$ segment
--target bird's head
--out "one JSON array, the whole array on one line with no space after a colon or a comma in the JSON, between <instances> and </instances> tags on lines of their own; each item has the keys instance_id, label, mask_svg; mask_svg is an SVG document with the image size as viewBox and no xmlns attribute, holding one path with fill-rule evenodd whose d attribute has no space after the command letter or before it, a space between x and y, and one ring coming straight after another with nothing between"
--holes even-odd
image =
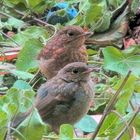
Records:
<instances>
[{"instance_id":1,"label":"bird's head","mask_svg":"<svg viewBox=\"0 0 140 140\"><path fill-rule=\"evenodd\" d=\"M83 81L84 82L88 81L90 77L90 73L95 69L92 68L87 66L85 63L81 62L73 62L75 63L71 63L67 65L58 72L58 76L62 79L68 82L79 82Z\"/></svg>"},{"instance_id":2,"label":"bird's head","mask_svg":"<svg viewBox=\"0 0 140 140\"><path fill-rule=\"evenodd\" d=\"M91 32L85 32L81 27L77 26L67 26L65 27L59 31L58 32L56 35L56 37L60 39L63 44L63 46L68 47L79 47L83 45L87 37L91 36L93 33Z\"/></svg>"}]
</instances>

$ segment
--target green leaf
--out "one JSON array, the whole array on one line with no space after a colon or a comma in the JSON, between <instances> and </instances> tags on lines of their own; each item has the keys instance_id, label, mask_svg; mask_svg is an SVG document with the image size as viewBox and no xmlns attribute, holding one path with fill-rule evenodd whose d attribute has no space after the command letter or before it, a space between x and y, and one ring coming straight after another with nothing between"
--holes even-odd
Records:
<instances>
[{"instance_id":1,"label":"green leaf","mask_svg":"<svg viewBox=\"0 0 140 140\"><path fill-rule=\"evenodd\" d=\"M130 121L132 118L134 114L134 111L133 113L129 113L124 116L123 116L117 121L116 122L116 126L114 127L115 128L110 131L111 132L110 137L111 140L114 140L118 135L119 134L121 133L124 128L125 126L126 128L126 123ZM131 138L130 133L130 132L128 129L123 135L121 138L121 140L127 140L131 139L130 136Z\"/></svg>"},{"instance_id":2,"label":"green leaf","mask_svg":"<svg viewBox=\"0 0 140 140\"><path fill-rule=\"evenodd\" d=\"M3 104L16 104L14 105L18 108L17 109L16 111L20 112L24 112L32 105L35 94L35 92L31 90L22 90L14 88L10 88L12 89L9 89L6 95L1 102L3 103L1 104L3 107Z\"/></svg>"},{"instance_id":3,"label":"green leaf","mask_svg":"<svg viewBox=\"0 0 140 140\"><path fill-rule=\"evenodd\" d=\"M99 137L100 135L103 136L110 135L111 133L111 131L114 127L115 129L116 124L119 119L119 118L116 114L112 113L110 113L106 118L99 132Z\"/></svg>"},{"instance_id":4,"label":"green leaf","mask_svg":"<svg viewBox=\"0 0 140 140\"><path fill-rule=\"evenodd\" d=\"M125 55L134 55L139 53L140 49L140 45L136 45L132 46L128 48L123 50L122 53Z\"/></svg>"},{"instance_id":5,"label":"green leaf","mask_svg":"<svg viewBox=\"0 0 140 140\"><path fill-rule=\"evenodd\" d=\"M3 140L7 131L7 128L8 124L12 119L15 115L16 114L19 112L23 112L27 111L27 110L32 104L32 102L34 98L35 93L32 91L28 90L28 91L16 89L17 88L10 88L12 89L8 90L7 94L4 96L0 97L0 140Z\"/></svg>"},{"instance_id":6,"label":"green leaf","mask_svg":"<svg viewBox=\"0 0 140 140\"><path fill-rule=\"evenodd\" d=\"M48 38L49 37L49 33L46 31L47 30L41 27L35 26L31 26L29 27L24 31L19 32L19 33L12 37L12 39L20 45L22 46L26 43L25 42L31 39L40 39L41 37L44 38ZM12 42L14 41L8 40L8 42L14 45L16 45Z\"/></svg>"},{"instance_id":7,"label":"green leaf","mask_svg":"<svg viewBox=\"0 0 140 140\"><path fill-rule=\"evenodd\" d=\"M65 24L68 25L82 25L83 23L83 15L80 14L78 15L74 18Z\"/></svg>"},{"instance_id":8,"label":"green leaf","mask_svg":"<svg viewBox=\"0 0 140 140\"><path fill-rule=\"evenodd\" d=\"M94 132L97 126L97 122L91 117L88 115L87 115L79 121L75 126L75 127L80 129L85 132Z\"/></svg>"},{"instance_id":9,"label":"green leaf","mask_svg":"<svg viewBox=\"0 0 140 140\"><path fill-rule=\"evenodd\" d=\"M124 75L130 70L131 70L133 74L137 76L140 75L140 56L138 55L127 55L129 56L124 55L121 51L115 48L110 46L111 47L108 47L104 49L103 48L104 62L104 68L109 70L117 72L123 75Z\"/></svg>"},{"instance_id":10,"label":"green leaf","mask_svg":"<svg viewBox=\"0 0 140 140\"><path fill-rule=\"evenodd\" d=\"M139 124L140 120L140 112L136 117L133 122L133 126L135 127L137 133L140 135L140 128L139 130L140 126L140 122Z\"/></svg>"},{"instance_id":11,"label":"green leaf","mask_svg":"<svg viewBox=\"0 0 140 140\"><path fill-rule=\"evenodd\" d=\"M42 0L38 0L34 1L30 0L26 0L28 3L30 7L34 7L39 4Z\"/></svg>"},{"instance_id":12,"label":"green leaf","mask_svg":"<svg viewBox=\"0 0 140 140\"><path fill-rule=\"evenodd\" d=\"M118 9L118 6L124 1L122 0L108 0L109 4L110 7L113 8L115 9L113 9L114 11L117 7Z\"/></svg>"},{"instance_id":13,"label":"green leaf","mask_svg":"<svg viewBox=\"0 0 140 140\"><path fill-rule=\"evenodd\" d=\"M99 26L98 24L97 28L95 28L95 31L98 32L103 32L109 29L110 25L110 21L112 16L111 12L105 11L104 12L104 13L99 23L98 22Z\"/></svg>"},{"instance_id":14,"label":"green leaf","mask_svg":"<svg viewBox=\"0 0 140 140\"><path fill-rule=\"evenodd\" d=\"M132 6L131 7L133 12L136 13L138 9L140 6L139 0L133 0L132 2Z\"/></svg>"},{"instance_id":15,"label":"green leaf","mask_svg":"<svg viewBox=\"0 0 140 140\"><path fill-rule=\"evenodd\" d=\"M133 94L134 90L136 77L132 76L130 76L125 85L121 91L120 96L119 95L118 100L115 106L117 111L122 114L126 114L125 113L128 107L129 102ZM119 87L122 82L122 80L121 80L118 82L119 84L118 83Z\"/></svg>"},{"instance_id":16,"label":"green leaf","mask_svg":"<svg viewBox=\"0 0 140 140\"><path fill-rule=\"evenodd\" d=\"M15 28L21 28L26 26L26 22L25 24L22 20L17 19L13 17L10 18L9 17L7 22L8 24L9 25Z\"/></svg>"},{"instance_id":17,"label":"green leaf","mask_svg":"<svg viewBox=\"0 0 140 140\"><path fill-rule=\"evenodd\" d=\"M64 124L60 126L60 130L59 139L62 140L72 140L73 138L74 132L73 134L74 130L73 132L73 127L71 125L67 124Z\"/></svg>"},{"instance_id":18,"label":"green leaf","mask_svg":"<svg viewBox=\"0 0 140 140\"><path fill-rule=\"evenodd\" d=\"M131 103L133 104L133 107L137 108L137 107L140 102L140 93L134 93L131 99ZM132 107L130 105L131 109L132 111Z\"/></svg>"},{"instance_id":19,"label":"green leaf","mask_svg":"<svg viewBox=\"0 0 140 140\"><path fill-rule=\"evenodd\" d=\"M8 103L3 105L2 110L6 112L9 120L13 117L14 114L16 114L18 106L17 108L16 104L10 102Z\"/></svg>"},{"instance_id":20,"label":"green leaf","mask_svg":"<svg viewBox=\"0 0 140 140\"><path fill-rule=\"evenodd\" d=\"M140 81L136 81L135 86L135 91L139 93L140 93Z\"/></svg>"},{"instance_id":21,"label":"green leaf","mask_svg":"<svg viewBox=\"0 0 140 140\"><path fill-rule=\"evenodd\" d=\"M39 115L37 110L35 108L32 113L19 125L17 129L22 135L22 136L17 133L15 133L16 137L17 137L21 140L23 139L23 140L27 139L25 140L41 140L45 129L45 124L43 123L41 117L40 119L40 115Z\"/></svg>"},{"instance_id":22,"label":"green leaf","mask_svg":"<svg viewBox=\"0 0 140 140\"><path fill-rule=\"evenodd\" d=\"M92 49L87 49L88 56L89 55L93 55L97 54L97 51Z\"/></svg>"},{"instance_id":23,"label":"green leaf","mask_svg":"<svg viewBox=\"0 0 140 140\"><path fill-rule=\"evenodd\" d=\"M6 112L4 111L0 108L0 140L4 140L6 132L7 132L7 128L8 120Z\"/></svg>"},{"instance_id":24,"label":"green leaf","mask_svg":"<svg viewBox=\"0 0 140 140\"><path fill-rule=\"evenodd\" d=\"M7 4L8 3L17 4L21 2L21 0L5 0L3 1Z\"/></svg>"},{"instance_id":25,"label":"green leaf","mask_svg":"<svg viewBox=\"0 0 140 140\"><path fill-rule=\"evenodd\" d=\"M18 56L18 58L16 64L17 69L25 71L28 71L29 69L38 67L37 56L39 53L43 45L40 43L41 42L35 39L30 39L30 40L26 42L23 48L20 52Z\"/></svg>"},{"instance_id":26,"label":"green leaf","mask_svg":"<svg viewBox=\"0 0 140 140\"><path fill-rule=\"evenodd\" d=\"M126 118L120 118L117 113L111 112L106 118L99 132L99 137L103 137L101 138L104 139L108 137L109 140L114 140L126 125L125 122L129 120L132 115L133 114L129 115L129 117L125 119ZM122 140L128 139L130 138L129 135L128 131L126 131L124 137L123 135Z\"/></svg>"},{"instance_id":27,"label":"green leaf","mask_svg":"<svg viewBox=\"0 0 140 140\"><path fill-rule=\"evenodd\" d=\"M102 6L101 6L97 4L90 4L89 3L88 8L86 12L84 18L85 18L84 21L85 19L85 24L88 25L89 25L96 22L97 21L101 18L102 14Z\"/></svg>"},{"instance_id":28,"label":"green leaf","mask_svg":"<svg viewBox=\"0 0 140 140\"><path fill-rule=\"evenodd\" d=\"M43 14L46 9L49 9L56 3L52 1L48 1L42 0L44 1L41 1L33 7L32 11L33 11L38 14Z\"/></svg>"},{"instance_id":29,"label":"green leaf","mask_svg":"<svg viewBox=\"0 0 140 140\"><path fill-rule=\"evenodd\" d=\"M32 89L32 87L25 81L21 80L17 80L14 84L13 87L20 89Z\"/></svg>"},{"instance_id":30,"label":"green leaf","mask_svg":"<svg viewBox=\"0 0 140 140\"><path fill-rule=\"evenodd\" d=\"M20 79L27 80L31 79L35 76L34 75L27 72L22 71L18 70L9 70L9 71Z\"/></svg>"}]
</instances>

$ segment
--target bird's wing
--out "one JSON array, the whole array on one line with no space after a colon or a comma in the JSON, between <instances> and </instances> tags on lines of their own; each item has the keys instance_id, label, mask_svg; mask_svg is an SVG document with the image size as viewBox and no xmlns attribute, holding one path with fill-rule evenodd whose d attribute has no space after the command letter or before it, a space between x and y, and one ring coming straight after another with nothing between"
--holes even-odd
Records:
<instances>
[{"instance_id":1,"label":"bird's wing","mask_svg":"<svg viewBox=\"0 0 140 140\"><path fill-rule=\"evenodd\" d=\"M64 90L62 91L56 90L57 92L56 94L52 93L49 93L49 89L48 91L46 87L45 89L45 85L38 93L36 100L35 106L38 110L40 114L42 117L45 116L46 116L52 113L54 110L56 106L57 105L61 103L66 103L66 104L70 102L71 102L71 101L73 97L73 95L68 93L68 94L65 92L70 92L70 90Z\"/></svg>"}]
</instances>

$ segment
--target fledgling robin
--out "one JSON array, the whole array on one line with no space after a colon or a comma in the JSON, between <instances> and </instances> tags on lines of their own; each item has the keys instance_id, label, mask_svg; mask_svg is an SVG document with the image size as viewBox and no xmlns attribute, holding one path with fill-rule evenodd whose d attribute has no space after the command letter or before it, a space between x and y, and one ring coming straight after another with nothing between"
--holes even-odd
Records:
<instances>
[{"instance_id":1,"label":"fledgling robin","mask_svg":"<svg viewBox=\"0 0 140 140\"><path fill-rule=\"evenodd\" d=\"M55 34L47 43L46 45L41 51L38 56L40 68L42 74L49 79L55 76L59 70L65 66L66 65L73 62L82 62L87 63L88 57L84 43L86 39L87 36L88 38L91 34L92 36L92 32L85 32L81 27L77 26L66 26Z\"/></svg>"},{"instance_id":2,"label":"fledgling robin","mask_svg":"<svg viewBox=\"0 0 140 140\"><path fill-rule=\"evenodd\" d=\"M75 62L67 65L62 69L60 70L56 76L49 80L39 88L38 93L35 100L34 107L36 107L43 121L51 126L53 130L57 133L61 124L68 123L73 125L74 124L80 120L88 111L92 102L93 102L94 94L93 88L94 86L90 76L90 72L93 71L93 68L89 68L85 63L79 62ZM25 114L19 115L22 117L17 117L14 121L14 127L21 123L31 112L33 108L29 109Z\"/></svg>"}]
</instances>

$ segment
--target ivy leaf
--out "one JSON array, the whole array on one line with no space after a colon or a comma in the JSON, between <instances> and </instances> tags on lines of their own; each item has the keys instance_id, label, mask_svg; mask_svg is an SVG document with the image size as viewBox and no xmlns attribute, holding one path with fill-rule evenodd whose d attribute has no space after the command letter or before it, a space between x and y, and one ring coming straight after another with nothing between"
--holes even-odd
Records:
<instances>
[{"instance_id":1,"label":"ivy leaf","mask_svg":"<svg viewBox=\"0 0 140 140\"><path fill-rule=\"evenodd\" d=\"M5 105L8 104L13 104L17 107L16 111L16 113L18 109L18 112L23 112L27 110L32 104L35 94L35 92L31 90L27 89L29 90L23 90L15 88L10 88L12 89L9 89L6 95L6 97L5 95L1 101L1 106L4 106L5 103ZM13 114L15 113L14 111Z\"/></svg>"},{"instance_id":2,"label":"ivy leaf","mask_svg":"<svg viewBox=\"0 0 140 140\"><path fill-rule=\"evenodd\" d=\"M85 17L84 21L85 19L85 24L88 25L89 25L96 22L97 21L101 18L102 14L102 6L101 6L97 4L89 4L89 6L87 7L89 7L86 11Z\"/></svg>"},{"instance_id":3,"label":"ivy leaf","mask_svg":"<svg viewBox=\"0 0 140 140\"><path fill-rule=\"evenodd\" d=\"M109 70L117 72L123 75L127 75L125 74L130 70L131 70L133 74L137 76L140 75L140 56L138 55L125 55L119 50L115 48L110 46L111 47L108 47L104 49L103 48L104 62L104 68Z\"/></svg>"},{"instance_id":4,"label":"ivy leaf","mask_svg":"<svg viewBox=\"0 0 140 140\"><path fill-rule=\"evenodd\" d=\"M7 131L7 128L9 121L14 117L12 116L16 116L14 115L19 112L23 112L27 111L27 107L28 108L32 105L32 101L35 94L33 91L29 91L21 90L15 88L11 88L10 91L9 89L6 95L1 97L0 100L0 139L4 139L5 135Z\"/></svg>"},{"instance_id":5,"label":"ivy leaf","mask_svg":"<svg viewBox=\"0 0 140 140\"><path fill-rule=\"evenodd\" d=\"M103 14L101 19L99 23L99 26L94 30L97 32L103 32L107 30L108 28L109 30L110 25L110 21L112 16L111 12L105 11L104 10L104 14Z\"/></svg>"},{"instance_id":6,"label":"ivy leaf","mask_svg":"<svg viewBox=\"0 0 140 140\"><path fill-rule=\"evenodd\" d=\"M32 73L31 75L30 73L18 70L9 70L9 71L20 79L26 80L31 79L34 77Z\"/></svg>"},{"instance_id":7,"label":"ivy leaf","mask_svg":"<svg viewBox=\"0 0 140 140\"><path fill-rule=\"evenodd\" d=\"M21 140L26 140L24 139L31 140L41 140L45 129L45 124L43 123L41 118L36 109L34 109L32 113L17 127L17 130L23 135L19 135L19 133L15 133L16 136Z\"/></svg>"},{"instance_id":8,"label":"ivy leaf","mask_svg":"<svg viewBox=\"0 0 140 140\"><path fill-rule=\"evenodd\" d=\"M0 140L4 140L7 130L8 119L7 116L6 112L4 111L0 108Z\"/></svg>"},{"instance_id":9,"label":"ivy leaf","mask_svg":"<svg viewBox=\"0 0 140 140\"><path fill-rule=\"evenodd\" d=\"M34 68L38 67L37 56L41 49L43 45L42 46L41 42L35 39L30 39L30 40L26 42L22 50L20 51L16 64L17 69L20 70L27 71L33 68Z\"/></svg>"},{"instance_id":10,"label":"ivy leaf","mask_svg":"<svg viewBox=\"0 0 140 140\"><path fill-rule=\"evenodd\" d=\"M88 115L87 115L79 121L75 126L75 127L80 129L81 130L85 132L94 132L97 126L97 122L91 117Z\"/></svg>"},{"instance_id":11,"label":"ivy leaf","mask_svg":"<svg viewBox=\"0 0 140 140\"><path fill-rule=\"evenodd\" d=\"M15 28L21 28L26 26L26 23L21 20L17 19L13 17L10 18L9 17L7 22L8 24L9 25Z\"/></svg>"},{"instance_id":12,"label":"ivy leaf","mask_svg":"<svg viewBox=\"0 0 140 140\"><path fill-rule=\"evenodd\" d=\"M74 130L73 132L73 126L72 126L68 124L64 124L60 126L60 132L59 139L62 140L72 140L73 138L74 132L73 134Z\"/></svg>"},{"instance_id":13,"label":"ivy leaf","mask_svg":"<svg viewBox=\"0 0 140 140\"><path fill-rule=\"evenodd\" d=\"M6 5L8 3L17 4L21 2L21 0L6 0L3 2L6 2Z\"/></svg>"},{"instance_id":14,"label":"ivy leaf","mask_svg":"<svg viewBox=\"0 0 140 140\"><path fill-rule=\"evenodd\" d=\"M128 105L134 91L136 77L132 76L130 76L127 81L123 88L119 97L118 96L118 100L115 106L117 111L122 114L126 114L125 113L128 107ZM117 87L120 87L120 85L122 82L122 80L120 80L117 85Z\"/></svg>"},{"instance_id":15,"label":"ivy leaf","mask_svg":"<svg viewBox=\"0 0 140 140\"><path fill-rule=\"evenodd\" d=\"M133 116L132 115L131 113L128 117L127 115L127 118L123 118L123 119L118 116L117 113L111 112L106 118L98 134L99 137L101 137L101 139L106 139L107 135L108 137L108 139L111 140L115 139L122 130L126 125L125 122L129 121L127 120L129 119ZM122 136L122 140L130 139L130 136L128 131Z\"/></svg>"},{"instance_id":16,"label":"ivy leaf","mask_svg":"<svg viewBox=\"0 0 140 140\"><path fill-rule=\"evenodd\" d=\"M137 133L140 135L140 128L139 130L140 126L140 122L139 124L140 120L140 112L136 117L133 122L134 127L135 127Z\"/></svg>"},{"instance_id":17,"label":"ivy leaf","mask_svg":"<svg viewBox=\"0 0 140 140\"><path fill-rule=\"evenodd\" d=\"M12 39L20 45L23 46L25 43L26 42L31 39L39 39L40 37L47 38L48 38L49 35L47 31L45 31L47 30L41 27L35 26L31 26L29 27L24 31L22 31L12 37ZM13 45L13 46L16 45L12 42L14 41L8 40L7 39L8 43L14 44Z\"/></svg>"},{"instance_id":18,"label":"ivy leaf","mask_svg":"<svg viewBox=\"0 0 140 140\"><path fill-rule=\"evenodd\" d=\"M27 89L32 89L32 87L25 81L21 80L17 80L14 84L13 87L20 89L26 90Z\"/></svg>"}]
</instances>

